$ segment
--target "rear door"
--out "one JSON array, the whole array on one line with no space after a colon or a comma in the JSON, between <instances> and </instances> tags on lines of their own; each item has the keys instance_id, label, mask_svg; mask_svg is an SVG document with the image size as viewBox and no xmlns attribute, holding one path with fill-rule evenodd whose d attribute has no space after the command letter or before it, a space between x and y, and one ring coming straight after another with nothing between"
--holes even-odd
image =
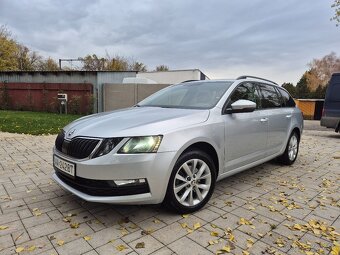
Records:
<instances>
[{"instance_id":1,"label":"rear door","mask_svg":"<svg viewBox=\"0 0 340 255\"><path fill-rule=\"evenodd\" d=\"M259 83L258 87L261 92L262 96L261 104L263 109L266 111L268 118L268 135L267 148L268 156L279 152L285 144L291 122L292 115L293 109L289 108L282 107L282 101L281 96L275 87L275 86L267 84Z\"/></svg>"},{"instance_id":2,"label":"rear door","mask_svg":"<svg viewBox=\"0 0 340 255\"><path fill-rule=\"evenodd\" d=\"M225 169L228 171L233 170L253 162L261 159L265 157L267 144L267 134L268 124L265 112L261 110L261 97L254 83L250 82L244 82L239 85L232 93L227 102L227 108L230 108L232 103L240 99L244 99L252 101L257 104L257 109L252 112L235 113L229 114L224 114L225 128Z\"/></svg>"}]
</instances>

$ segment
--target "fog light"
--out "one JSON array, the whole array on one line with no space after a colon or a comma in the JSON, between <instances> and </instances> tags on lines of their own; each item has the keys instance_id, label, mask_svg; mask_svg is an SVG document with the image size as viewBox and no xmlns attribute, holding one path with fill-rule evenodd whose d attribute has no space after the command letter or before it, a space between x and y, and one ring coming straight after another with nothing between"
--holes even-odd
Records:
<instances>
[{"instance_id":1,"label":"fog light","mask_svg":"<svg viewBox=\"0 0 340 255\"><path fill-rule=\"evenodd\" d=\"M118 180L114 180L114 183L118 186L132 186L144 184L146 183L146 179L144 178L140 178L142 179L132 179Z\"/></svg>"}]
</instances>

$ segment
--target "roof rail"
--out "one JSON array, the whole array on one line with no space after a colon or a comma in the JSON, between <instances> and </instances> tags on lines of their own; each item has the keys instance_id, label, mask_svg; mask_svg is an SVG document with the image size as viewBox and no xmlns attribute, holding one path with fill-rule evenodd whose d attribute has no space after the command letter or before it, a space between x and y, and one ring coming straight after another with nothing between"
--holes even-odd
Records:
<instances>
[{"instance_id":1,"label":"roof rail","mask_svg":"<svg viewBox=\"0 0 340 255\"><path fill-rule=\"evenodd\" d=\"M195 81L200 81L198 80L187 80L180 82L183 83Z\"/></svg>"},{"instance_id":2,"label":"roof rail","mask_svg":"<svg viewBox=\"0 0 340 255\"><path fill-rule=\"evenodd\" d=\"M239 76L237 79L237 80L249 78L252 78L261 80L273 83L274 84L278 85L276 82L266 79L254 76L246 75L242 75L244 76Z\"/></svg>"}]
</instances>

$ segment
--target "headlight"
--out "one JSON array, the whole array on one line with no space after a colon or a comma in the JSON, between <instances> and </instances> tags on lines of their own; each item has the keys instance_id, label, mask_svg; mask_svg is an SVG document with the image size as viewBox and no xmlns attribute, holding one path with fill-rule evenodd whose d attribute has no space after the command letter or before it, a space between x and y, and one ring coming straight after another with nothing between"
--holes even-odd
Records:
<instances>
[{"instance_id":1,"label":"headlight","mask_svg":"<svg viewBox=\"0 0 340 255\"><path fill-rule=\"evenodd\" d=\"M148 136L144 137L134 137L130 138L118 152L119 153L124 154L145 153L155 153L157 152L161 142L162 138L162 136Z\"/></svg>"},{"instance_id":2,"label":"headlight","mask_svg":"<svg viewBox=\"0 0 340 255\"><path fill-rule=\"evenodd\" d=\"M107 154L111 151L112 151L115 146L123 139L121 138L108 138L103 140L99 148L95 154L94 154L93 158L99 157Z\"/></svg>"}]
</instances>

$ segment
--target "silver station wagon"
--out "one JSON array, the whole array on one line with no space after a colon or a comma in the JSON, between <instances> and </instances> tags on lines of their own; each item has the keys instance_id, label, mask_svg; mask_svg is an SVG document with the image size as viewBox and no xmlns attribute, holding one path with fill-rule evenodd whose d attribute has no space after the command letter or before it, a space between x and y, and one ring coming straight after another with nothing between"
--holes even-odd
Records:
<instances>
[{"instance_id":1,"label":"silver station wagon","mask_svg":"<svg viewBox=\"0 0 340 255\"><path fill-rule=\"evenodd\" d=\"M189 81L164 88L133 107L110 112L99 113L81 118L67 125L57 137L53 151L54 179L64 188L86 201L119 204L155 204L164 202L167 206L181 213L192 212L201 208L207 203L213 192L216 181L276 158L284 164L293 164L297 157L303 126L303 117L289 93L272 81L251 76L243 76L232 80Z\"/></svg>"}]
</instances>

